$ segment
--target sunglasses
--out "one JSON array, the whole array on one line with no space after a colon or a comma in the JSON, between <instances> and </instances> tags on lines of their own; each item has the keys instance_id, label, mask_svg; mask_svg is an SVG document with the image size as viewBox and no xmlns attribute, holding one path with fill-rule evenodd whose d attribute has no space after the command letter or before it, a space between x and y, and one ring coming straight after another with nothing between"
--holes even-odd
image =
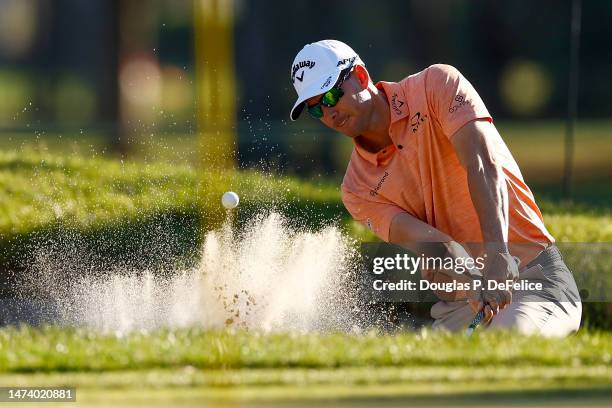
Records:
<instances>
[{"instance_id":1,"label":"sunglasses","mask_svg":"<svg viewBox=\"0 0 612 408\"><path fill-rule=\"evenodd\" d=\"M348 67L341 71L340 76L336 84L329 90L323 94L320 100L317 104L311 106L307 106L307 109L310 115L317 119L322 118L324 114L322 106L331 107L335 106L339 102L340 98L344 95L344 91L341 88L342 83L348 78L350 74L353 67L353 60Z\"/></svg>"}]
</instances>

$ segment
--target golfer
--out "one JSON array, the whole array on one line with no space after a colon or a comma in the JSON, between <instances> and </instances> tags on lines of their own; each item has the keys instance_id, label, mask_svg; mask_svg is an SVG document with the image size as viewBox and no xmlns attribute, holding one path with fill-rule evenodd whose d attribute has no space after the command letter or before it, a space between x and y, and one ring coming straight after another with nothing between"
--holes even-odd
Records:
<instances>
[{"instance_id":1,"label":"golfer","mask_svg":"<svg viewBox=\"0 0 612 408\"><path fill-rule=\"evenodd\" d=\"M434 327L457 331L467 328L477 312L483 307L488 328L510 328L526 334L564 336L579 329L581 317L581 303L574 280L544 223L531 191L524 181L518 166L493 123L493 119L475 89L457 69L448 65L436 64L396 82L374 82L358 54L346 44L335 40L324 40L306 45L296 56L291 68L291 80L299 96L289 115L293 121L305 110L315 119L352 139L354 147L341 188L343 203L354 219L364 224L383 240L408 248L414 243L433 242L444 243L452 253L457 247L484 258L484 267L474 274L463 274L462 279L482 279L482 289L443 296L431 309ZM499 283L520 280L544 283L542 290L515 291L502 288L488 289L488 281ZM428 270L426 279L443 281L449 277Z\"/></svg>"}]
</instances>

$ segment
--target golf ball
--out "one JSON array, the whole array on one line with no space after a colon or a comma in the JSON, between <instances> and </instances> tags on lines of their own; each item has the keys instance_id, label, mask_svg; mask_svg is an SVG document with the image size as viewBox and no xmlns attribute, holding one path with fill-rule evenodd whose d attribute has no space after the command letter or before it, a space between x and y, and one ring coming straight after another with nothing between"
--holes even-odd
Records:
<instances>
[{"instance_id":1,"label":"golf ball","mask_svg":"<svg viewBox=\"0 0 612 408\"><path fill-rule=\"evenodd\" d=\"M234 192L229 191L224 193L221 200L223 206L227 209L233 209L237 207L239 203L239 196Z\"/></svg>"}]
</instances>

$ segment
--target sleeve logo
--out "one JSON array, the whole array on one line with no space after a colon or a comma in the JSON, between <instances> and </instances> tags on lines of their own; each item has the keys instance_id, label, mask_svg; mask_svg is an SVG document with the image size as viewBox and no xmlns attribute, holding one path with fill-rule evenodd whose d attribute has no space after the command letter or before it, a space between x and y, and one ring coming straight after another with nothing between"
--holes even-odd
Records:
<instances>
[{"instance_id":1,"label":"sleeve logo","mask_svg":"<svg viewBox=\"0 0 612 408\"><path fill-rule=\"evenodd\" d=\"M449 109L449 113L453 113L463 106L469 103L469 101L465 99L465 96L461 95L457 95L454 99L450 108Z\"/></svg>"}]
</instances>

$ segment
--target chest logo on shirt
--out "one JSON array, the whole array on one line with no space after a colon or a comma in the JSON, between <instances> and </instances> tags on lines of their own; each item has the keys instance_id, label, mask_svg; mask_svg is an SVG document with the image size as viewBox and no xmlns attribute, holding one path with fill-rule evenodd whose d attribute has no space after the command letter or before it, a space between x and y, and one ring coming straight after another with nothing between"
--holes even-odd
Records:
<instances>
[{"instance_id":1,"label":"chest logo on shirt","mask_svg":"<svg viewBox=\"0 0 612 408\"><path fill-rule=\"evenodd\" d=\"M397 115L401 115L402 113L401 106L402 108L405 103L405 102L398 99L398 97L397 93L393 93L391 100L391 104L392 108L396 114Z\"/></svg>"},{"instance_id":2,"label":"chest logo on shirt","mask_svg":"<svg viewBox=\"0 0 612 408\"><path fill-rule=\"evenodd\" d=\"M463 106L469 103L469 101L462 95L457 95L454 99L449 109L449 113L453 113Z\"/></svg>"},{"instance_id":3,"label":"chest logo on shirt","mask_svg":"<svg viewBox=\"0 0 612 408\"><path fill-rule=\"evenodd\" d=\"M410 125L412 129L413 132L416 132L422 123L428 118L428 114L422 114L418 111L410 120Z\"/></svg>"},{"instance_id":4,"label":"chest logo on shirt","mask_svg":"<svg viewBox=\"0 0 612 408\"><path fill-rule=\"evenodd\" d=\"M381 189L383 184L386 180L389 175L389 174L386 170L384 174L378 183L375 188L370 191L370 195L373 197L376 197L374 196L378 195L378 191Z\"/></svg>"}]
</instances>

